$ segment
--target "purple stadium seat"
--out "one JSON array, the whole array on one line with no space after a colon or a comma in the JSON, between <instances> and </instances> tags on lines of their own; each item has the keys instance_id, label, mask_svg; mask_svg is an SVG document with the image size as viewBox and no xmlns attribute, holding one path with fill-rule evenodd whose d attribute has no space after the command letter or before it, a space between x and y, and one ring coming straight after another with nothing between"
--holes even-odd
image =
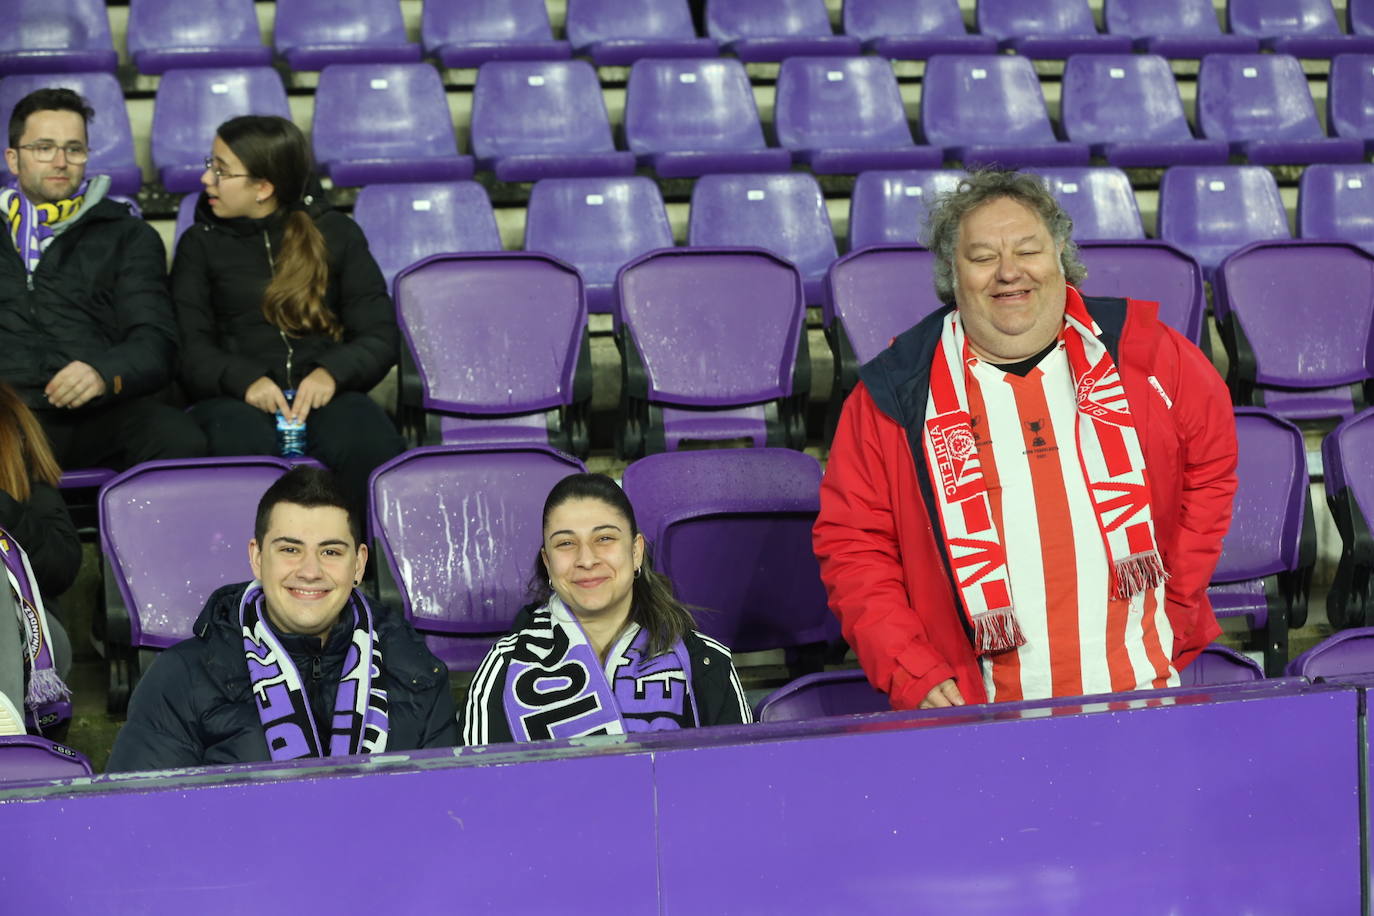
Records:
<instances>
[{"instance_id":1,"label":"purple stadium seat","mask_svg":"<svg viewBox=\"0 0 1374 916\"><path fill-rule=\"evenodd\" d=\"M189 192L182 197L179 203L175 228L174 244L171 251L175 252L175 247L183 233L193 225L196 207L199 196L199 192Z\"/></svg>"},{"instance_id":2,"label":"purple stadium seat","mask_svg":"<svg viewBox=\"0 0 1374 916\"><path fill-rule=\"evenodd\" d=\"M1343 34L1337 22L1331 0L1227 0L1228 31L1240 35L1259 37L1264 49L1299 57L1326 58L1343 53L1374 51L1374 37Z\"/></svg>"},{"instance_id":3,"label":"purple stadium seat","mask_svg":"<svg viewBox=\"0 0 1374 916\"><path fill-rule=\"evenodd\" d=\"M542 541L542 504L551 487L565 476L586 470L580 461L547 447L528 446L507 448L451 445L413 449L380 466L371 476L369 518L383 600L402 609L435 654L453 670L474 670L494 641L508 630L518 610L527 603L529 576Z\"/></svg>"},{"instance_id":4,"label":"purple stadium seat","mask_svg":"<svg viewBox=\"0 0 1374 916\"><path fill-rule=\"evenodd\" d=\"M87 175L104 174L111 176L111 194L133 197L138 194L142 185L142 173L136 161L131 128L120 84L112 73L90 72L36 74L24 73L7 76L0 80L0 110L6 123L16 103L31 92L41 88L67 88L75 91L87 99L95 113L88 127L90 157L86 169Z\"/></svg>"},{"instance_id":5,"label":"purple stadium seat","mask_svg":"<svg viewBox=\"0 0 1374 916\"><path fill-rule=\"evenodd\" d=\"M104 468L81 468L64 470L59 482L59 489L79 489L101 486L116 475L115 471Z\"/></svg>"},{"instance_id":6,"label":"purple stadium seat","mask_svg":"<svg viewBox=\"0 0 1374 916\"><path fill-rule=\"evenodd\" d=\"M1033 58L1066 58L1078 53L1128 53L1132 46L1131 38L1124 35L1098 33L1087 0L977 0L976 13L979 33L997 38L1001 49L1008 50Z\"/></svg>"},{"instance_id":7,"label":"purple stadium seat","mask_svg":"<svg viewBox=\"0 0 1374 916\"><path fill-rule=\"evenodd\" d=\"M755 722L785 722L806 720L832 716L883 712L890 711L891 706L887 695L871 686L862 670L848 670L815 672L796 679L772 692L758 702L754 711Z\"/></svg>"},{"instance_id":8,"label":"purple stadium seat","mask_svg":"<svg viewBox=\"0 0 1374 916\"><path fill-rule=\"evenodd\" d=\"M1285 210L1275 178L1262 166L1179 166L1166 170L1160 182L1158 217L1158 236L1192 255L1202 265L1208 280L1224 256L1253 241L1291 238Z\"/></svg>"},{"instance_id":9,"label":"purple stadium seat","mask_svg":"<svg viewBox=\"0 0 1374 916\"><path fill-rule=\"evenodd\" d=\"M811 531L819 506L820 464L809 455L788 449L714 449L650 455L626 467L622 483L649 544L655 568L671 580L678 599L704 610L697 615L697 628L739 653L823 642L838 635L838 623L830 611L811 544Z\"/></svg>"},{"instance_id":10,"label":"purple stadium seat","mask_svg":"<svg viewBox=\"0 0 1374 916\"><path fill-rule=\"evenodd\" d=\"M247 114L276 115L290 119L291 112L281 77L274 69L264 66L239 69L170 69L162 74L157 91L151 134L151 147L153 163L165 188L173 194L200 190L205 157L209 154L217 126L230 118Z\"/></svg>"},{"instance_id":11,"label":"purple stadium seat","mask_svg":"<svg viewBox=\"0 0 1374 916\"><path fill-rule=\"evenodd\" d=\"M1223 34L1211 0L1105 0L1105 25L1108 33L1133 37L1135 50L1170 58L1197 58L1216 53L1253 53L1259 50L1258 37Z\"/></svg>"},{"instance_id":12,"label":"purple stadium seat","mask_svg":"<svg viewBox=\"0 0 1374 916\"><path fill-rule=\"evenodd\" d=\"M856 57L791 57L782 62L776 86L774 117L779 144L792 152L797 162L807 164L813 173L855 173L868 169L939 168L944 158L940 148L914 145L903 102L891 64L879 56Z\"/></svg>"},{"instance_id":13,"label":"purple stadium seat","mask_svg":"<svg viewBox=\"0 0 1374 916\"><path fill-rule=\"evenodd\" d=\"M820 305L825 272L837 256L837 247L821 188L813 176L802 172L773 175L709 175L698 180L692 191L687 243L692 246L758 246L774 252L795 264L803 278L807 305Z\"/></svg>"},{"instance_id":14,"label":"purple stadium seat","mask_svg":"<svg viewBox=\"0 0 1374 916\"><path fill-rule=\"evenodd\" d=\"M1196 140L1188 124L1180 95L1167 60L1155 54L1086 55L1073 56L1066 62L1062 79L1061 106L1065 134L1073 141L1091 145L1093 154L1104 157L1109 164L1124 167L1223 164L1229 160L1229 147L1225 140Z\"/></svg>"},{"instance_id":15,"label":"purple stadium seat","mask_svg":"<svg viewBox=\"0 0 1374 916\"><path fill-rule=\"evenodd\" d=\"M471 125L472 147L481 168L492 170L501 181L533 181L541 178L632 174L635 166L634 154L615 150L607 111L596 72L587 61L580 60L543 62L495 61L480 66L473 94Z\"/></svg>"},{"instance_id":16,"label":"purple stadium seat","mask_svg":"<svg viewBox=\"0 0 1374 916\"><path fill-rule=\"evenodd\" d=\"M474 168L472 157L459 155L444 87L437 71L429 64L335 64L322 70L315 96L312 138L316 160L336 186L357 186L380 182L450 181L471 178Z\"/></svg>"},{"instance_id":17,"label":"purple stadium seat","mask_svg":"<svg viewBox=\"0 0 1374 916\"><path fill-rule=\"evenodd\" d=\"M1248 656L1235 651L1219 643L1212 643L1203 649L1191 664L1180 672L1180 686L1202 686L1252 682L1264 679L1264 669Z\"/></svg>"},{"instance_id":18,"label":"purple stadium seat","mask_svg":"<svg viewBox=\"0 0 1374 916\"><path fill-rule=\"evenodd\" d=\"M319 71L332 64L384 64L417 62L422 58L419 44L407 41L403 16L399 0L277 0L274 39L275 48L292 71Z\"/></svg>"},{"instance_id":19,"label":"purple stadium seat","mask_svg":"<svg viewBox=\"0 0 1374 916\"><path fill-rule=\"evenodd\" d=\"M403 341L400 388L403 407L425 411L425 442L500 444L554 444L569 452L586 452L585 414L590 394L590 365L587 358L586 306L581 279L574 268L547 255L519 252L436 254L400 271L394 282L396 307Z\"/></svg>"},{"instance_id":20,"label":"purple stadium seat","mask_svg":"<svg viewBox=\"0 0 1374 916\"><path fill-rule=\"evenodd\" d=\"M421 33L426 54L437 58L442 66L468 68L493 60L562 60L571 57L571 47L566 40L554 40L544 0L461 0L461 2L429 2L424 4L421 15Z\"/></svg>"},{"instance_id":21,"label":"purple stadium seat","mask_svg":"<svg viewBox=\"0 0 1374 916\"><path fill-rule=\"evenodd\" d=\"M1314 527L1302 435L1295 425L1262 410L1242 407L1235 410L1238 442L1238 485L1231 522L1208 593L1217 617L1247 616L1252 631L1263 631L1265 674L1279 677L1287 660L1288 629L1301 627L1306 621L1308 588L1316 551Z\"/></svg>"},{"instance_id":22,"label":"purple stadium seat","mask_svg":"<svg viewBox=\"0 0 1374 916\"><path fill-rule=\"evenodd\" d=\"M1115 167L1070 167L1066 168L1045 168L1038 171L1061 206L1073 221L1073 237L1075 241L1131 239L1144 239L1145 235L1133 189L1125 173Z\"/></svg>"},{"instance_id":23,"label":"purple stadium seat","mask_svg":"<svg viewBox=\"0 0 1374 916\"><path fill-rule=\"evenodd\" d=\"M1315 239L1338 239L1354 243L1374 255L1374 164L1314 165L1306 167L1300 180L1297 217L1299 237Z\"/></svg>"},{"instance_id":24,"label":"purple stadium seat","mask_svg":"<svg viewBox=\"0 0 1374 916\"><path fill-rule=\"evenodd\" d=\"M272 61L272 50L262 42L253 0L130 0L127 31L128 53L139 73L157 75L174 68L214 67L221 68L268 66Z\"/></svg>"},{"instance_id":25,"label":"purple stadium seat","mask_svg":"<svg viewBox=\"0 0 1374 916\"><path fill-rule=\"evenodd\" d=\"M1353 35L1374 36L1374 3L1369 0L1346 0L1347 24L1348 32Z\"/></svg>"},{"instance_id":26,"label":"purple stadium seat","mask_svg":"<svg viewBox=\"0 0 1374 916\"><path fill-rule=\"evenodd\" d=\"M695 32L687 0L567 0L565 29L575 54L590 56L596 66L627 66L642 58L710 57L717 54L717 43L711 39L698 37Z\"/></svg>"},{"instance_id":27,"label":"purple stadium seat","mask_svg":"<svg viewBox=\"0 0 1374 916\"><path fill-rule=\"evenodd\" d=\"M1327 618L1335 629L1374 625L1374 605L1370 592L1370 574L1374 567L1374 538L1371 534L1371 522L1374 518L1374 478L1371 478L1369 456L1374 445L1374 410L1366 409L1342 422L1322 439L1322 453L1325 490L1329 506L1341 539L1341 555L1326 600Z\"/></svg>"},{"instance_id":28,"label":"purple stadium seat","mask_svg":"<svg viewBox=\"0 0 1374 916\"><path fill-rule=\"evenodd\" d=\"M1262 405L1286 419L1301 420L1348 416L1364 405L1364 390L1374 367L1374 256L1350 243L1307 240L1253 243L1225 258L1214 276L1213 307L1230 359L1230 379L1237 404ZM1303 303L1300 320L1296 320L1295 303Z\"/></svg>"},{"instance_id":29,"label":"purple stadium seat","mask_svg":"<svg viewBox=\"0 0 1374 916\"><path fill-rule=\"evenodd\" d=\"M533 185L526 212L524 250L548 253L575 266L583 278L589 312L615 314L615 275L624 264L649 251L673 246L674 242L661 191L656 183L642 175L633 177L546 179Z\"/></svg>"},{"instance_id":30,"label":"purple stadium seat","mask_svg":"<svg viewBox=\"0 0 1374 916\"><path fill-rule=\"evenodd\" d=\"M854 55L861 51L859 39L849 35L835 36L831 27L825 0L752 0L746 3L716 1L706 5L706 23L708 34L723 46L724 51L737 55L744 62L777 61L796 55Z\"/></svg>"},{"instance_id":31,"label":"purple stadium seat","mask_svg":"<svg viewBox=\"0 0 1374 916\"><path fill-rule=\"evenodd\" d=\"M854 251L870 245L912 243L918 242L922 236L927 212L938 194L954 190L964 173L956 170L911 170L907 171L867 171L858 176L851 195L848 223L848 249Z\"/></svg>"},{"instance_id":32,"label":"purple stadium seat","mask_svg":"<svg viewBox=\"0 0 1374 916\"><path fill-rule=\"evenodd\" d=\"M809 363L803 331L805 312L800 275L792 264L762 249L732 248L664 249L641 256L622 269L617 279L624 372L622 389L623 415L617 446L623 458L679 448L685 440L710 441L748 439L756 446L805 444L804 404L809 387Z\"/></svg>"},{"instance_id":33,"label":"purple stadium seat","mask_svg":"<svg viewBox=\"0 0 1374 916\"><path fill-rule=\"evenodd\" d=\"M1313 681L1352 675L1374 675L1374 627L1363 626L1333 634L1290 661L1285 670L1285 675L1303 677Z\"/></svg>"},{"instance_id":34,"label":"purple stadium seat","mask_svg":"<svg viewBox=\"0 0 1374 916\"><path fill-rule=\"evenodd\" d=\"M976 54L997 52L997 40L991 36L968 34L958 0L928 0L918 3L911 0L847 0L843 5L843 29L845 34L861 39L865 50L893 59L925 59L937 54Z\"/></svg>"},{"instance_id":35,"label":"purple stadium seat","mask_svg":"<svg viewBox=\"0 0 1374 916\"><path fill-rule=\"evenodd\" d=\"M0 74L114 71L118 60L114 47L104 0L9 0L4 9L7 28L0 29Z\"/></svg>"},{"instance_id":36,"label":"purple stadium seat","mask_svg":"<svg viewBox=\"0 0 1374 916\"><path fill-rule=\"evenodd\" d=\"M1198 74L1197 117L1200 131L1206 138L1229 141L1233 154L1246 156L1252 162L1260 164L1363 161L1365 142L1361 139L1328 137L1323 133L1303 69L1297 58L1284 54L1230 54L1205 57Z\"/></svg>"},{"instance_id":37,"label":"purple stadium seat","mask_svg":"<svg viewBox=\"0 0 1374 916\"><path fill-rule=\"evenodd\" d=\"M787 150L767 147L749 78L742 63L730 58L703 60L639 60L633 64L628 81L624 115L626 141L641 165L652 168L660 177L692 177L715 172L787 171L791 166L791 155Z\"/></svg>"},{"instance_id":38,"label":"purple stadium seat","mask_svg":"<svg viewBox=\"0 0 1374 916\"><path fill-rule=\"evenodd\" d=\"M9 790L22 783L92 776L92 769L86 757L78 751L39 735L0 736L0 785Z\"/></svg>"},{"instance_id":39,"label":"purple stadium seat","mask_svg":"<svg viewBox=\"0 0 1374 916\"><path fill-rule=\"evenodd\" d=\"M1082 285L1084 295L1126 297L1157 302L1159 306L1159 318L1197 345L1204 342L1203 325L1206 302L1203 272L1197 261L1163 240L1086 242L1079 246L1079 257L1088 269L1088 276Z\"/></svg>"},{"instance_id":40,"label":"purple stadium seat","mask_svg":"<svg viewBox=\"0 0 1374 916\"><path fill-rule=\"evenodd\" d=\"M359 192L352 214L368 238L369 247L389 286L400 270L433 254L456 252L489 252L503 249L488 194L481 185L471 181L453 182L380 184L367 186Z\"/></svg>"},{"instance_id":41,"label":"purple stadium seat","mask_svg":"<svg viewBox=\"0 0 1374 916\"><path fill-rule=\"evenodd\" d=\"M1051 125L1038 78L1029 58L1017 56L977 55L962 56L952 55L932 57L926 64L921 97L921 122L926 141L945 148L946 157L963 161L965 166L994 164L1006 167L1089 164L1090 153L1086 144L1057 141Z\"/></svg>"},{"instance_id":42,"label":"purple stadium seat","mask_svg":"<svg viewBox=\"0 0 1374 916\"><path fill-rule=\"evenodd\" d=\"M1362 140L1366 153L1374 153L1374 54L1339 55L1332 60L1327 85L1327 123L1334 136Z\"/></svg>"}]
</instances>

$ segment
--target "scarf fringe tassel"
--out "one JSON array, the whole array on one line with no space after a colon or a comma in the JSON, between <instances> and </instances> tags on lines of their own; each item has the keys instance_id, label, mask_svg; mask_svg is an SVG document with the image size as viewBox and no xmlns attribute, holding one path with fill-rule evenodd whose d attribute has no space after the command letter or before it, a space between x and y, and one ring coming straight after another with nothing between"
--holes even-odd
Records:
<instances>
[{"instance_id":1,"label":"scarf fringe tassel","mask_svg":"<svg viewBox=\"0 0 1374 916\"><path fill-rule=\"evenodd\" d=\"M1161 585L1168 579L1168 574L1157 550L1130 555L1114 565L1114 578L1113 597L1117 599L1126 599Z\"/></svg>"},{"instance_id":2,"label":"scarf fringe tassel","mask_svg":"<svg viewBox=\"0 0 1374 916\"><path fill-rule=\"evenodd\" d=\"M1026 640L1018 624L1012 608L1008 607L979 614L973 618L975 652L978 656L1014 649L1025 644Z\"/></svg>"},{"instance_id":3,"label":"scarf fringe tassel","mask_svg":"<svg viewBox=\"0 0 1374 916\"><path fill-rule=\"evenodd\" d=\"M46 704L59 702L70 698L71 692L54 669L48 668L39 668L31 673L25 703L32 710Z\"/></svg>"}]
</instances>

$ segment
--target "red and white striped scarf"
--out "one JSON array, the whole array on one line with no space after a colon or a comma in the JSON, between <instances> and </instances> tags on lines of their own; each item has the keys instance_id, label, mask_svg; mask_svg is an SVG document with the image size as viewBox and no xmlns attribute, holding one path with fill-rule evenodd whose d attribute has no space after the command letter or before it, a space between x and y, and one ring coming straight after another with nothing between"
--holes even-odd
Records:
<instances>
[{"instance_id":1,"label":"red and white striped scarf","mask_svg":"<svg viewBox=\"0 0 1374 916\"><path fill-rule=\"evenodd\" d=\"M963 602L973 624L975 652L982 655L1015 648L1026 643L1015 616L1002 537L994 521L969 412L966 371L973 359L957 309L945 322L932 367L924 442L928 464L934 471L941 526ZM1111 565L1111 598L1126 598L1159 585L1168 578L1155 539L1144 460L1119 372L1077 290L1068 286L1062 338L1075 384L1078 414L1076 441L1079 459ZM1039 538L1034 528L1017 528L1016 537Z\"/></svg>"}]
</instances>

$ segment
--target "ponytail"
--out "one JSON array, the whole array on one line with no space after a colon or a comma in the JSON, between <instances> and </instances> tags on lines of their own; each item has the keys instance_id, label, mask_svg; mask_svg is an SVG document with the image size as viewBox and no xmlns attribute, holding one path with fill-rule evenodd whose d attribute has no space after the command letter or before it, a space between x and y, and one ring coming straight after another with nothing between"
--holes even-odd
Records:
<instances>
[{"instance_id":1,"label":"ponytail","mask_svg":"<svg viewBox=\"0 0 1374 916\"><path fill-rule=\"evenodd\" d=\"M327 253L323 237L310 215L304 209L292 209L286 217L280 254L276 260L273 278L264 292L262 311L267 321L291 336L303 336L321 332L336 341L342 339L343 327L337 316L324 305L324 298L328 280Z\"/></svg>"}]
</instances>

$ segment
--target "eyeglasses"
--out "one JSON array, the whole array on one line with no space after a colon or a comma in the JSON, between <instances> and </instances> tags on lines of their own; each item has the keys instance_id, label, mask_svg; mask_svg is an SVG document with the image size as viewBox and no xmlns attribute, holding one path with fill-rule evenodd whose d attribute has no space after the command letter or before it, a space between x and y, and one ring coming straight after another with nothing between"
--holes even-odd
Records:
<instances>
[{"instance_id":1,"label":"eyeglasses","mask_svg":"<svg viewBox=\"0 0 1374 916\"><path fill-rule=\"evenodd\" d=\"M89 159L89 149L81 144L73 143L62 146L50 143L21 144L19 148L30 152L37 162L46 163L54 161L58 151L62 151L67 162L73 164L83 164Z\"/></svg>"},{"instance_id":2,"label":"eyeglasses","mask_svg":"<svg viewBox=\"0 0 1374 916\"><path fill-rule=\"evenodd\" d=\"M225 171L216 165L213 157L206 157L204 160L204 166L206 170L210 171L216 184L225 179L243 177L252 177L247 173L230 173Z\"/></svg>"}]
</instances>

